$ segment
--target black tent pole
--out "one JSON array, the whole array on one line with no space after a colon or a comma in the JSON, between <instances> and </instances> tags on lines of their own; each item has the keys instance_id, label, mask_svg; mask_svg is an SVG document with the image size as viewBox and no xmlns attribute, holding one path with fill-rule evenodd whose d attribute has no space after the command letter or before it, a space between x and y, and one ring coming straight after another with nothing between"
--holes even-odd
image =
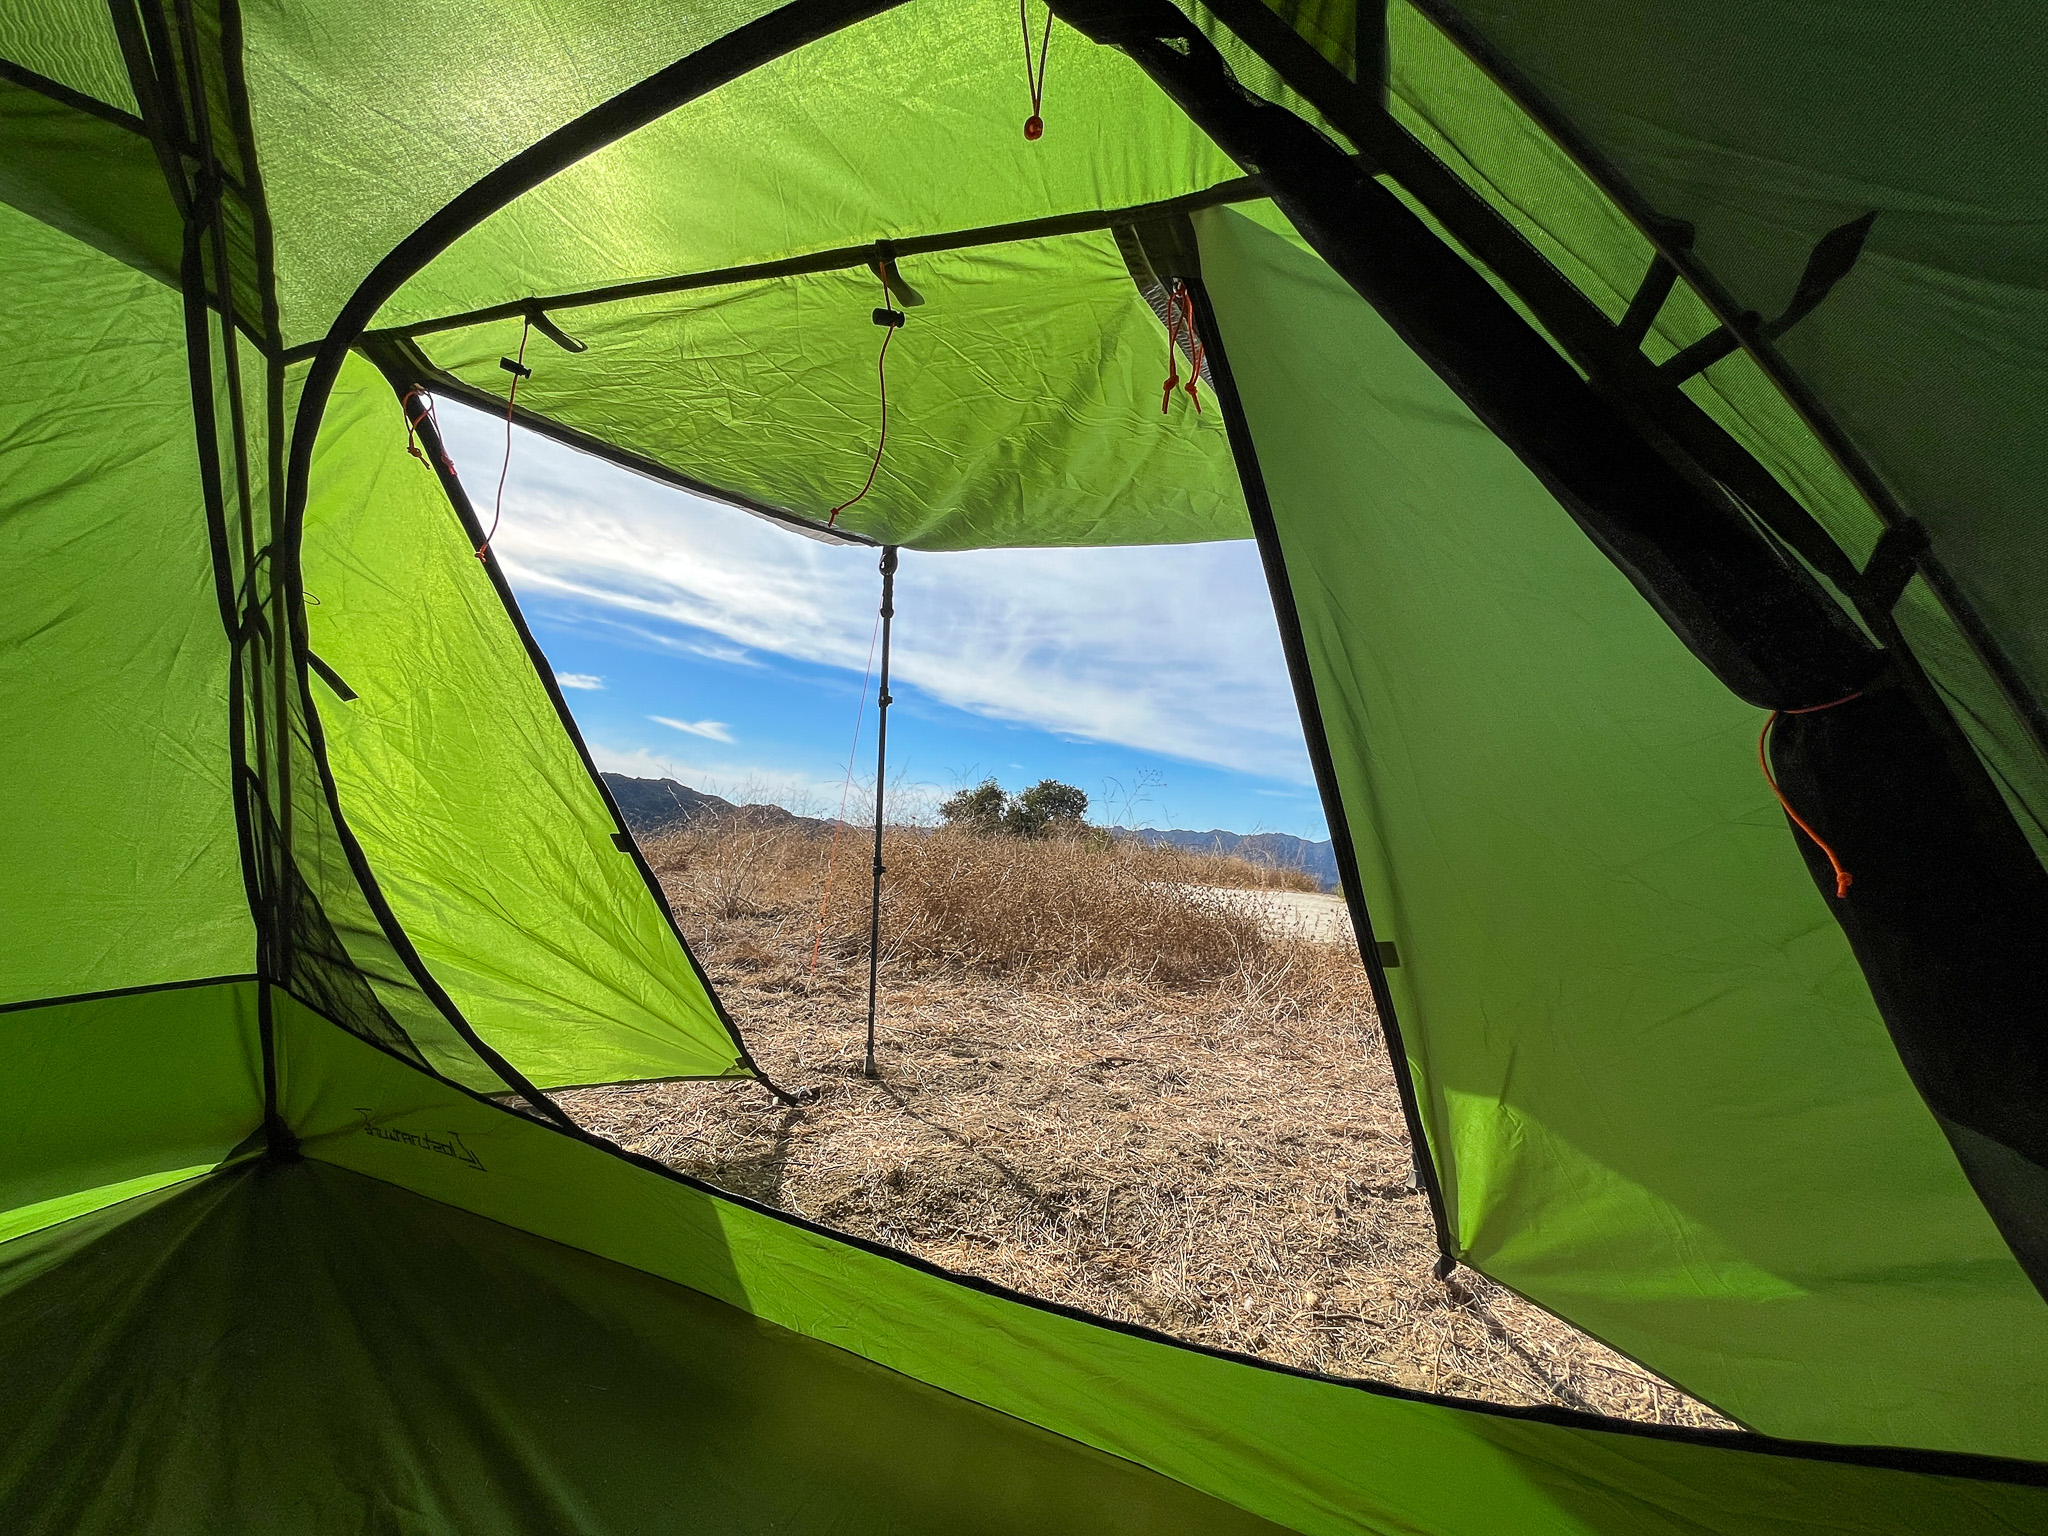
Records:
<instances>
[{"instance_id":1,"label":"black tent pole","mask_svg":"<svg viewBox=\"0 0 2048 1536\"><path fill-rule=\"evenodd\" d=\"M893 616L893 583L898 564L898 547L884 546L879 568L882 576L881 621L881 657L878 699L878 730L873 859L865 1076L876 1077L875 1049L880 923L880 905L884 870L883 842L887 741L887 715L891 700L889 689L891 632Z\"/></svg>"}]
</instances>

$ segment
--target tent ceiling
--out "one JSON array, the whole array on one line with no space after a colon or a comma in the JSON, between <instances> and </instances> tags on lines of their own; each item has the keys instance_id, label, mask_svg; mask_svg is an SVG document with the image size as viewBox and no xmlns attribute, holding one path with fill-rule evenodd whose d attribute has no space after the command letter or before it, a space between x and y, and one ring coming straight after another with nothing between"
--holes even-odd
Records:
<instances>
[{"instance_id":1,"label":"tent ceiling","mask_svg":"<svg viewBox=\"0 0 2048 1536\"><path fill-rule=\"evenodd\" d=\"M768 0L714 0L682 7L663 0L605 0L571 7L540 0L418 0L398 7L373 0L335 0L315 6L253 5L244 12L249 96L268 202L277 231L279 297L289 343L316 338L375 264L440 207L514 154L662 68L775 8Z\"/></svg>"},{"instance_id":2,"label":"tent ceiling","mask_svg":"<svg viewBox=\"0 0 2048 1536\"><path fill-rule=\"evenodd\" d=\"M873 488L840 522L877 539L931 549L1024 545L1167 543L1251 535L1220 412L1176 394L1170 412L1160 410L1168 340L1106 230L905 258L900 271L924 299L889 345L889 435ZM524 352L534 371L518 398L539 414L702 481L819 521L861 489L874 454L878 424L879 283L865 267L562 311L554 319L588 349L572 355L534 333ZM499 358L520 351L522 320L502 319L419 339L432 361L482 392L503 389Z\"/></svg>"},{"instance_id":3,"label":"tent ceiling","mask_svg":"<svg viewBox=\"0 0 2048 1536\"><path fill-rule=\"evenodd\" d=\"M485 221L414 278L380 313L378 325L401 325L520 298L762 262L838 247L1166 200L1236 178L1241 171L1126 58L1055 24L1047 76L1045 136L1028 143L1020 130L1029 106L1015 14L974 0L921 0L891 10L768 63L575 164Z\"/></svg>"},{"instance_id":4,"label":"tent ceiling","mask_svg":"<svg viewBox=\"0 0 2048 1536\"><path fill-rule=\"evenodd\" d=\"M106 105L131 114L139 110L107 7L87 0L42 0L30 6L10 6L0 17L0 58L36 73Z\"/></svg>"}]
</instances>

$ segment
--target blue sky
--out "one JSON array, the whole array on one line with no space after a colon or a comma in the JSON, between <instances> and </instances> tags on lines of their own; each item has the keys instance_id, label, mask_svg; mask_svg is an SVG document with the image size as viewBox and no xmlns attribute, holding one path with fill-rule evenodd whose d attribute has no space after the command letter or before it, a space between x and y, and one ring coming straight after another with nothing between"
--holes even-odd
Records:
<instances>
[{"instance_id":1,"label":"blue sky","mask_svg":"<svg viewBox=\"0 0 2048 1536\"><path fill-rule=\"evenodd\" d=\"M890 735L891 792L911 808L992 774L1012 790L1052 776L1089 792L1092 819L1138 825L1326 835L1256 551L1249 542L1136 549L904 552L898 577ZM826 545L614 467L516 430L496 549L600 767L819 813L837 809L880 595L875 550ZM505 442L503 423L444 402L439 413L452 455L487 524ZM873 683L867 686L855 782L873 779Z\"/></svg>"}]
</instances>

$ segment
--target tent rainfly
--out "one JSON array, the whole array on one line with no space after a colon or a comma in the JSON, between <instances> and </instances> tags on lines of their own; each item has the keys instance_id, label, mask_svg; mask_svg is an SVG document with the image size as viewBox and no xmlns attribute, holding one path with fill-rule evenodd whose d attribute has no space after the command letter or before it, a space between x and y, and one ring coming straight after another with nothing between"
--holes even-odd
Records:
<instances>
[{"instance_id":1,"label":"tent rainfly","mask_svg":"<svg viewBox=\"0 0 2048 1536\"><path fill-rule=\"evenodd\" d=\"M2048 1531L2048 518L2048 223L2040 19L2031 5L1822 7L1718 0L1056 0L1018 15L997 0L0 0L0 562L0 828L0 1528L10 1532L1270 1531L1423 1533L1970 1533ZM577 1130L548 1096L565 1084L756 1073L616 816L436 436L433 396L508 407L530 428L818 537L926 550L1256 538L1445 1257L1513 1286L1751 1428L1703 1433L1483 1405L1277 1368L1038 1302L715 1191ZM877 349L888 339L889 438L876 463Z\"/></svg>"}]
</instances>

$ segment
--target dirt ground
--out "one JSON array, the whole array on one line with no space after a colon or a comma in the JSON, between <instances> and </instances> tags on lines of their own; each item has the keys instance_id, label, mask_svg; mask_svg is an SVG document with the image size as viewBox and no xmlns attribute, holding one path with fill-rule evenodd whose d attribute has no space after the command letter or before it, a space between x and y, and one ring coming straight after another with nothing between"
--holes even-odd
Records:
<instances>
[{"instance_id":1,"label":"dirt ground","mask_svg":"<svg viewBox=\"0 0 2048 1536\"><path fill-rule=\"evenodd\" d=\"M1287 890L1215 890L1204 893L1211 899L1220 899L1237 908L1256 914L1269 930L1279 935L1347 945L1354 941L1348 908L1341 894Z\"/></svg>"},{"instance_id":2,"label":"dirt ground","mask_svg":"<svg viewBox=\"0 0 2048 1536\"><path fill-rule=\"evenodd\" d=\"M1281 1006L1247 982L1173 991L1142 980L1038 981L933 966L885 968L876 1079L863 1077L865 956L829 943L811 973L813 926L792 907L727 902L716 916L693 903L691 880L666 869L664 878L728 1007L769 1076L809 1101L788 1109L752 1083L685 1083L588 1089L560 1095L579 1123L716 1185L1040 1297L1302 1368L1507 1403L1546 1403L1667 1424L1723 1425L1710 1410L1545 1312L1464 1269L1438 1282L1428 1204L1414 1188L1403 1118L1364 981L1315 989L1310 1006ZM1347 952L1323 943L1301 953L1343 970Z\"/></svg>"}]
</instances>

